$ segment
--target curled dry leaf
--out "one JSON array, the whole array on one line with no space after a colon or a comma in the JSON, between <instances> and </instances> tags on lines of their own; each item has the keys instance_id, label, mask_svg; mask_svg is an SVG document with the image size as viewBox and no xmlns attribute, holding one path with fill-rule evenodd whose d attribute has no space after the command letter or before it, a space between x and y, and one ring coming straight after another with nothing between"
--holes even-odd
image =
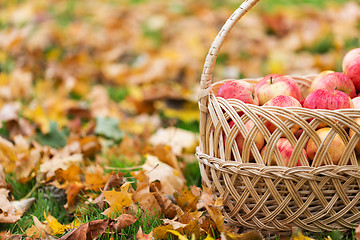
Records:
<instances>
[{"instance_id":1,"label":"curled dry leaf","mask_svg":"<svg viewBox=\"0 0 360 240\"><path fill-rule=\"evenodd\" d=\"M100 220L94 220L87 223L81 225L76 229L63 236L58 240L87 240L98 239L102 235L106 233L113 234L121 232L121 230L133 224L138 218L132 215L128 214L123 214L118 217L114 219L109 219L111 218Z\"/></svg>"},{"instance_id":2,"label":"curled dry leaf","mask_svg":"<svg viewBox=\"0 0 360 240\"><path fill-rule=\"evenodd\" d=\"M160 207L166 218L171 219L175 218L179 212L180 213L182 214L183 212L180 207L176 205L161 192L156 185L156 182L152 183L151 184L151 191L153 192L154 196Z\"/></svg>"}]
</instances>

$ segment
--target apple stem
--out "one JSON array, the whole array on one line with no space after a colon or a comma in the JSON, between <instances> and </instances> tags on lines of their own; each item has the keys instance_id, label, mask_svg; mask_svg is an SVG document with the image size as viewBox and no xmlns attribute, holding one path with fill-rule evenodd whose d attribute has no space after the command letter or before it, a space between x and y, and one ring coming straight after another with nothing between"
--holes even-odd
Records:
<instances>
[{"instance_id":1,"label":"apple stem","mask_svg":"<svg viewBox=\"0 0 360 240\"><path fill-rule=\"evenodd\" d=\"M255 96L252 92L252 98L254 101L255 97Z\"/></svg>"},{"instance_id":2,"label":"apple stem","mask_svg":"<svg viewBox=\"0 0 360 240\"><path fill-rule=\"evenodd\" d=\"M335 85L334 90L337 90L337 86L336 87Z\"/></svg>"},{"instance_id":3,"label":"apple stem","mask_svg":"<svg viewBox=\"0 0 360 240\"><path fill-rule=\"evenodd\" d=\"M274 77L270 76L270 84L273 84L273 78Z\"/></svg>"}]
</instances>

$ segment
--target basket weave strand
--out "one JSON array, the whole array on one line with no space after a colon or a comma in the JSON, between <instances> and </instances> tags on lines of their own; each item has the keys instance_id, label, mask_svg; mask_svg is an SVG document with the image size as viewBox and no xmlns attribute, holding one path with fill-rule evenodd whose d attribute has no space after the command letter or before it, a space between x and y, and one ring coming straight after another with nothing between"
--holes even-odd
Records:
<instances>
[{"instance_id":1,"label":"basket weave strand","mask_svg":"<svg viewBox=\"0 0 360 240\"><path fill-rule=\"evenodd\" d=\"M223 42L237 21L260 0L248 0L241 4L226 22L213 42L206 58L200 83L201 89L199 96L200 122L200 143L196 153L198 159L203 183L224 199L224 216L229 223L246 228L255 228L267 233L289 232L295 226L311 232L330 231L334 229L345 230L356 227L360 222L360 169L355 148L360 139L360 127L354 120L360 117L360 109L344 109L332 111L319 109L315 110L302 108L285 108L266 106L256 106L234 99L225 100L216 96L218 89L228 80L212 83L212 74L216 59ZM283 161L277 145L280 138L286 138L294 148L287 167ZM336 166L329 151L334 137L340 138L345 148ZM291 76L297 81L302 93L302 98L306 97L314 75L307 76ZM303 151L311 139L318 146L313 160L309 161ZM317 129L326 124L331 129L323 140L318 136ZM265 150L259 150L256 145L256 137L260 133L266 144ZM242 152L238 147L236 141L238 134L244 138ZM272 132L264 125L268 122L276 126L276 130ZM261 79L242 79L254 85ZM250 121L254 124L249 130L245 124ZM297 127L302 130L295 134L291 129ZM349 130L355 131L354 135L350 137ZM228 126L230 121L234 122L233 127Z\"/></svg>"}]
</instances>

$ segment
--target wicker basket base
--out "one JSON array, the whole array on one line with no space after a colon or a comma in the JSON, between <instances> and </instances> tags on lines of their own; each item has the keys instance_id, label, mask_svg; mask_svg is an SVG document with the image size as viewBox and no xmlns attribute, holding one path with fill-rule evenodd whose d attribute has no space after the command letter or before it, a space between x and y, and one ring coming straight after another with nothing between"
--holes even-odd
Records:
<instances>
[{"instance_id":1,"label":"wicker basket base","mask_svg":"<svg viewBox=\"0 0 360 240\"><path fill-rule=\"evenodd\" d=\"M257 229L265 233L291 233L292 227L297 227L310 232L319 232L337 230L345 231L356 227L360 222L360 185L358 168L353 166L324 166L316 168L306 167L297 167L295 171L285 167L274 167L248 163L244 164L232 161L225 161L202 154L198 149L197 156L199 161L203 182L215 192L224 199L224 218L231 224L249 229Z\"/></svg>"}]
</instances>

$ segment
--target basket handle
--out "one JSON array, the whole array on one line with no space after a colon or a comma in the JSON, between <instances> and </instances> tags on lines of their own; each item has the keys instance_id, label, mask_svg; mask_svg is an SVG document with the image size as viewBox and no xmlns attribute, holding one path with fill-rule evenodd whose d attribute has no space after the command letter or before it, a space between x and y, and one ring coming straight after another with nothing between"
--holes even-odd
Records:
<instances>
[{"instance_id":1,"label":"basket handle","mask_svg":"<svg viewBox=\"0 0 360 240\"><path fill-rule=\"evenodd\" d=\"M245 0L234 12L230 17L225 23L214 40L210 48L205 61L203 71L201 77L200 85L201 89L199 95L199 101L205 97L209 94L211 90L212 74L214 66L217 56L224 41L227 35L235 24L241 17L245 15L247 11L251 9L259 0Z\"/></svg>"}]
</instances>

